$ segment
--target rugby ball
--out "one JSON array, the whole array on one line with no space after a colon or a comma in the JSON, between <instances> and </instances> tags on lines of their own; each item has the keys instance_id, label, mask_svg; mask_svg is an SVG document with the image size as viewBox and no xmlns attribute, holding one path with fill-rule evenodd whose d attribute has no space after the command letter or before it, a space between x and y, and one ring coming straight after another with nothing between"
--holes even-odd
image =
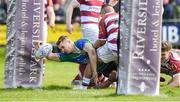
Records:
<instances>
[{"instance_id":1,"label":"rugby ball","mask_svg":"<svg viewBox=\"0 0 180 102\"><path fill-rule=\"evenodd\" d=\"M50 53L51 53L53 48L51 44L45 44L41 45L36 51L35 49L35 57L38 59L40 59L48 56L49 54Z\"/></svg>"}]
</instances>

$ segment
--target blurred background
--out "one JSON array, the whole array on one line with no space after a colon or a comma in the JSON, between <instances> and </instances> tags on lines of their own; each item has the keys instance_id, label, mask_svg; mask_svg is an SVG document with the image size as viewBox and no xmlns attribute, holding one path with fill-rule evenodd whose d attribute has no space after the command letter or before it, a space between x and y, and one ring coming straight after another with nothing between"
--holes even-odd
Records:
<instances>
[{"instance_id":1,"label":"blurred background","mask_svg":"<svg viewBox=\"0 0 180 102\"><path fill-rule=\"evenodd\" d=\"M180 0L163 0L164 13L163 16L162 35L162 40L169 41L173 43L174 47L179 48L180 48ZM81 37L79 25L80 19L79 14L80 16L79 8L75 8L73 13L72 22L74 24L73 35L67 34L65 27L65 22L66 18L65 15L65 11L67 8L67 6L71 0L52 0L54 5L54 9L56 17L56 25L54 29L51 29L51 27L48 31L48 42L53 42L62 34L66 34L69 36L74 40ZM0 45L5 45L6 37L6 25L7 11L6 13L7 7L7 0L0 0ZM118 5L116 5L115 7L116 11L118 9Z\"/></svg>"}]
</instances>

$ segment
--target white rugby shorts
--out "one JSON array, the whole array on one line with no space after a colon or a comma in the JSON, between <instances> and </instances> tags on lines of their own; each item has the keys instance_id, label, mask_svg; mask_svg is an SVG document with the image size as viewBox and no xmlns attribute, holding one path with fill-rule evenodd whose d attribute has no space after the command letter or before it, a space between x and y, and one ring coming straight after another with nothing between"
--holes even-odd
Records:
<instances>
[{"instance_id":1,"label":"white rugby shorts","mask_svg":"<svg viewBox=\"0 0 180 102\"><path fill-rule=\"evenodd\" d=\"M117 54L114 54L108 47L108 43L105 43L104 45L100 47L95 51L97 51L97 55L99 59L100 58L104 63L107 63L113 61L117 61L118 59Z\"/></svg>"},{"instance_id":2,"label":"white rugby shorts","mask_svg":"<svg viewBox=\"0 0 180 102\"><path fill-rule=\"evenodd\" d=\"M93 45L98 38L99 30L99 29L97 24L83 24L82 23L81 28L82 37L88 39L92 42Z\"/></svg>"}]
</instances>

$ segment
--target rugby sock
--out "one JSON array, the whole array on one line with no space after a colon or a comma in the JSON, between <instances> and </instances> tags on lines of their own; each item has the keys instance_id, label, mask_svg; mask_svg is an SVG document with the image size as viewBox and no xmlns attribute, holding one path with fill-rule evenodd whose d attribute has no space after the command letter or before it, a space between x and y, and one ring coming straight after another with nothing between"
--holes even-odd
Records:
<instances>
[{"instance_id":1,"label":"rugby sock","mask_svg":"<svg viewBox=\"0 0 180 102\"><path fill-rule=\"evenodd\" d=\"M86 67L86 64L80 64L79 67L79 72L76 76L72 81L73 82L77 80L80 81L82 80L82 76L84 75L84 71Z\"/></svg>"},{"instance_id":2,"label":"rugby sock","mask_svg":"<svg viewBox=\"0 0 180 102\"><path fill-rule=\"evenodd\" d=\"M88 86L90 83L90 79L85 77L83 77L82 85L84 86Z\"/></svg>"}]
</instances>

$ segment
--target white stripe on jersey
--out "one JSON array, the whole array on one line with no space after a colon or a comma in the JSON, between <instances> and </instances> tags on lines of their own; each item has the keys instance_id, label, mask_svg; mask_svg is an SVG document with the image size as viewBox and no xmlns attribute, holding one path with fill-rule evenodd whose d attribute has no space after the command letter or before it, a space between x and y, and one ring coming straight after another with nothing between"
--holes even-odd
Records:
<instances>
[{"instance_id":1,"label":"white stripe on jersey","mask_svg":"<svg viewBox=\"0 0 180 102\"><path fill-rule=\"evenodd\" d=\"M107 26L107 24L110 20L115 19L119 17L120 16L116 15L114 16L110 16L105 19L105 23Z\"/></svg>"},{"instance_id":2,"label":"white stripe on jersey","mask_svg":"<svg viewBox=\"0 0 180 102\"><path fill-rule=\"evenodd\" d=\"M118 24L114 24L114 23L110 25L107 27L107 31L108 33L111 29L115 28L118 28Z\"/></svg>"},{"instance_id":3,"label":"white stripe on jersey","mask_svg":"<svg viewBox=\"0 0 180 102\"><path fill-rule=\"evenodd\" d=\"M172 52L172 53L174 60L180 61L180 57L179 54L175 53L176 52Z\"/></svg>"},{"instance_id":4,"label":"white stripe on jersey","mask_svg":"<svg viewBox=\"0 0 180 102\"><path fill-rule=\"evenodd\" d=\"M82 24L84 22L98 22L100 20L98 18L94 17L85 16L81 16L81 20Z\"/></svg>"},{"instance_id":5,"label":"white stripe on jersey","mask_svg":"<svg viewBox=\"0 0 180 102\"><path fill-rule=\"evenodd\" d=\"M82 28L87 29L97 29L98 28L98 24L92 23L88 23L86 24L81 24L81 30ZM99 32L99 31L98 30L98 32Z\"/></svg>"},{"instance_id":6,"label":"white stripe on jersey","mask_svg":"<svg viewBox=\"0 0 180 102\"><path fill-rule=\"evenodd\" d=\"M115 50L113 51L117 51L117 44L108 43L108 47L111 51Z\"/></svg>"},{"instance_id":7,"label":"white stripe on jersey","mask_svg":"<svg viewBox=\"0 0 180 102\"><path fill-rule=\"evenodd\" d=\"M117 44L111 43L112 42L107 42L108 46L108 47L111 51L115 50L114 51L117 51ZM110 34L108 38L108 41L110 41L115 38L117 39L117 37L118 33L116 32L111 34ZM113 53L114 53L115 52L113 52Z\"/></svg>"},{"instance_id":8,"label":"white stripe on jersey","mask_svg":"<svg viewBox=\"0 0 180 102\"><path fill-rule=\"evenodd\" d=\"M80 11L86 11L99 13L101 9L101 6L91 6L83 4L80 6Z\"/></svg>"},{"instance_id":9,"label":"white stripe on jersey","mask_svg":"<svg viewBox=\"0 0 180 102\"><path fill-rule=\"evenodd\" d=\"M119 32L115 32L113 33L112 33L108 36L107 41L110 41L115 38L117 39L118 33Z\"/></svg>"}]
</instances>

